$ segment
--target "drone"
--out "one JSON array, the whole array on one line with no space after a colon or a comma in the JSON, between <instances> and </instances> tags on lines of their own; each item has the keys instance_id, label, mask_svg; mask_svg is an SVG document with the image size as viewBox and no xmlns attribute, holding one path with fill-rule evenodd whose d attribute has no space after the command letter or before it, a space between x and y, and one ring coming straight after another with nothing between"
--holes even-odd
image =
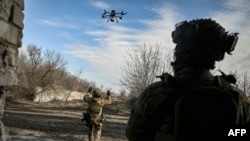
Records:
<instances>
[{"instance_id":1,"label":"drone","mask_svg":"<svg viewBox=\"0 0 250 141\"><path fill-rule=\"evenodd\" d=\"M109 12L105 10L104 9L104 13L102 15L103 20L104 19L108 18L107 21L108 23L109 21L114 22L116 19L117 24L118 23L118 19L116 18L122 19L122 16L128 13L124 13L124 11L120 12L121 13L116 13L116 11L115 10L111 10L111 12Z\"/></svg>"}]
</instances>

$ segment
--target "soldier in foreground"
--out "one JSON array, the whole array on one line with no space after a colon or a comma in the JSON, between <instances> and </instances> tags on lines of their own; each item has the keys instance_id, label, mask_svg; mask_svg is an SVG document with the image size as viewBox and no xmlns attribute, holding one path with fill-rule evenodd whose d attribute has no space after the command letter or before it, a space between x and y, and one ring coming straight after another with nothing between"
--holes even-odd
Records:
<instances>
[{"instance_id":1,"label":"soldier in foreground","mask_svg":"<svg viewBox=\"0 0 250 141\"><path fill-rule=\"evenodd\" d=\"M214 141L222 141L226 140L230 128L234 128L237 126L246 127L250 120L249 101L246 96L241 90L234 86L235 79L230 79L224 74L220 76L213 76L209 71L215 68L215 61L223 61L225 53L231 54L235 47L238 37L237 33L230 34L219 24L215 21L210 19L195 19L197 20L186 21L176 24L176 28L172 33L173 41L176 45L174 52L174 60L171 64L174 72L174 76L167 73L160 76L161 80L150 85L146 88L138 98L132 111L126 129L126 135L130 141L188 141L186 140L199 141L205 140Z\"/></svg>"},{"instance_id":2,"label":"soldier in foreground","mask_svg":"<svg viewBox=\"0 0 250 141\"><path fill-rule=\"evenodd\" d=\"M87 125L89 129L89 134L88 132L89 140L90 141L99 141L101 136L102 128L103 117L102 108L104 106L112 103L111 96L111 92L109 91L108 90L106 98L101 98L101 91L97 89L96 89L92 92L93 97L90 97L87 93L84 97L84 101L88 103L89 106L87 110L87 113L85 113Z\"/></svg>"}]
</instances>

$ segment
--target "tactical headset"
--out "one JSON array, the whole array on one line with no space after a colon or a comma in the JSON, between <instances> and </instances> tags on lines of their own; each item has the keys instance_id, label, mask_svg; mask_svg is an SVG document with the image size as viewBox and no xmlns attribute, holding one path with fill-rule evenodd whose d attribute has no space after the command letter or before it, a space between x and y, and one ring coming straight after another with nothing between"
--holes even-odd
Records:
<instances>
[{"instance_id":1,"label":"tactical headset","mask_svg":"<svg viewBox=\"0 0 250 141\"><path fill-rule=\"evenodd\" d=\"M179 23L178 22L175 26L175 30L172 33L173 42L177 44L187 41L191 41L196 39L199 28L198 24L191 22L184 21ZM238 33L230 33L232 34L228 34L223 44L224 44L225 52L227 52L229 55L234 50L238 39Z\"/></svg>"}]
</instances>

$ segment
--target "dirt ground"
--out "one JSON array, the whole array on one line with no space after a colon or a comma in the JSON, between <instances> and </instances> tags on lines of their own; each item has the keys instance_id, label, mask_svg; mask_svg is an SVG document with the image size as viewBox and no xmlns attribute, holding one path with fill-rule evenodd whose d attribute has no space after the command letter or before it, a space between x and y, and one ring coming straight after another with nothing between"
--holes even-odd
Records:
<instances>
[{"instance_id":1,"label":"dirt ground","mask_svg":"<svg viewBox=\"0 0 250 141\"><path fill-rule=\"evenodd\" d=\"M36 103L24 101L20 102L12 102L14 101L6 103L3 120L5 126L9 127L10 131L11 141L88 141L87 133L88 129L81 120L83 111L86 110L86 106L81 101L77 101L65 103L58 102L46 103ZM128 118L129 110L120 110L119 105L117 104L113 104L104 108L103 111L105 116L105 120L103 124L103 129L102 134L101 141L127 141L127 138L125 136L125 128Z\"/></svg>"}]
</instances>

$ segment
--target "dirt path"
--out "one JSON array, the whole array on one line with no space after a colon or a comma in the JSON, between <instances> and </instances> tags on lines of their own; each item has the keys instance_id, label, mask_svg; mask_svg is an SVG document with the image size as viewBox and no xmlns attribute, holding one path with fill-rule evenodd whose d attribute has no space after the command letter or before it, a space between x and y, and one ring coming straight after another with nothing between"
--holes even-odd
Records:
<instances>
[{"instance_id":1,"label":"dirt path","mask_svg":"<svg viewBox=\"0 0 250 141\"><path fill-rule=\"evenodd\" d=\"M40 104L28 102L12 102L7 104L3 119L4 124L9 127L10 131L11 141L87 141L87 128L81 120L83 106L81 102L76 102L69 104L66 106L58 106L58 103L46 103ZM128 117L128 112L123 112L115 110L110 107L115 107L115 104L105 108L104 111L106 119L103 124L103 130L102 134L101 141L127 141L125 134L125 128Z\"/></svg>"}]
</instances>

